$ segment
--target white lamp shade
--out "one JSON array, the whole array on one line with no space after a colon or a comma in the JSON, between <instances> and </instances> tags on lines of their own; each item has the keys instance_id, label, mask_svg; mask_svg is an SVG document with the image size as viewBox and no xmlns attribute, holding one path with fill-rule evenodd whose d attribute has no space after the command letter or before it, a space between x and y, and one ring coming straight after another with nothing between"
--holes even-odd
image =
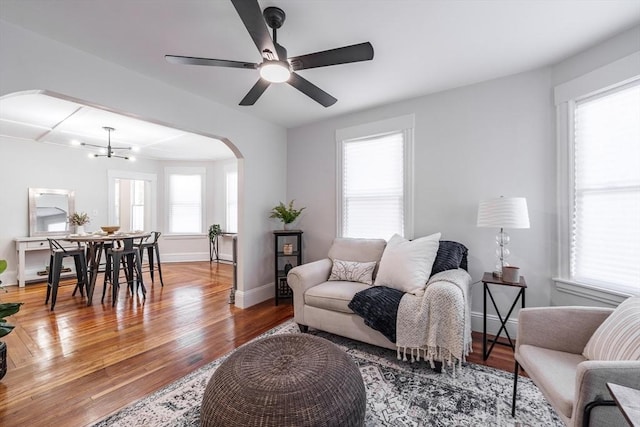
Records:
<instances>
[{"instance_id":1,"label":"white lamp shade","mask_svg":"<svg viewBox=\"0 0 640 427\"><path fill-rule=\"evenodd\" d=\"M493 199L481 201L478 208L477 227L505 228L529 228L530 226L526 198L520 197L502 197Z\"/></svg>"}]
</instances>

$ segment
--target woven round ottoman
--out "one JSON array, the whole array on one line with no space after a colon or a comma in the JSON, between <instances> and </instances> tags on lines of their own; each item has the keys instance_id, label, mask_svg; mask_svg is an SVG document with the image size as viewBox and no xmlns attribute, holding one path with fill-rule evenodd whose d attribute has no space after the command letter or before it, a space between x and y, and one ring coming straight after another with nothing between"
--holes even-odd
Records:
<instances>
[{"instance_id":1,"label":"woven round ottoman","mask_svg":"<svg viewBox=\"0 0 640 427\"><path fill-rule=\"evenodd\" d=\"M236 351L219 366L212 376L205 390L201 408L201 426L257 426L272 427L295 426L363 426L365 417L366 393L362 377L358 368L348 355L328 340L305 334L283 334L264 338L248 344Z\"/></svg>"}]
</instances>

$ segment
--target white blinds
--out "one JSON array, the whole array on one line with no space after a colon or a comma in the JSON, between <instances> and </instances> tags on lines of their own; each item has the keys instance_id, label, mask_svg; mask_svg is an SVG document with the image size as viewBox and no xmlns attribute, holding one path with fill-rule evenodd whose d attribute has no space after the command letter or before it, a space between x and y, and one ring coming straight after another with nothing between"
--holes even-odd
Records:
<instances>
[{"instance_id":1,"label":"white blinds","mask_svg":"<svg viewBox=\"0 0 640 427\"><path fill-rule=\"evenodd\" d=\"M170 233L202 233L202 175L189 175L173 174L169 176L169 229Z\"/></svg>"},{"instance_id":2,"label":"white blinds","mask_svg":"<svg viewBox=\"0 0 640 427\"><path fill-rule=\"evenodd\" d=\"M404 132L397 132L389 134L363 139L343 141L342 182L342 236L360 238L381 238L388 239L395 233L404 235Z\"/></svg>"},{"instance_id":3,"label":"white blinds","mask_svg":"<svg viewBox=\"0 0 640 427\"><path fill-rule=\"evenodd\" d=\"M571 246L571 275L574 280L592 284L623 292L640 293L640 83L577 102L575 110L575 192Z\"/></svg>"}]
</instances>

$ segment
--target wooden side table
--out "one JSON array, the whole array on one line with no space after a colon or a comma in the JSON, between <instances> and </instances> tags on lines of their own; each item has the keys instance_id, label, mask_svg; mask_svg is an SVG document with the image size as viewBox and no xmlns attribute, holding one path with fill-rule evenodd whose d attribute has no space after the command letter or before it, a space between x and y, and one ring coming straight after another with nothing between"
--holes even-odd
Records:
<instances>
[{"instance_id":1,"label":"wooden side table","mask_svg":"<svg viewBox=\"0 0 640 427\"><path fill-rule=\"evenodd\" d=\"M485 272L482 279L483 287L483 361L488 358L495 344L510 346L515 352L515 346L506 328L506 324L519 300L521 301L521 307L525 308L525 292L527 285L524 277L520 275L520 279L518 283L505 282L500 278L496 277L490 272ZM519 290L508 312L504 318L502 316L489 287L490 284L493 285L514 287ZM487 294L489 296L501 323L501 327L493 340L489 341L491 345L487 352ZM507 343L498 341L499 337L503 331L504 331L509 342Z\"/></svg>"}]
</instances>

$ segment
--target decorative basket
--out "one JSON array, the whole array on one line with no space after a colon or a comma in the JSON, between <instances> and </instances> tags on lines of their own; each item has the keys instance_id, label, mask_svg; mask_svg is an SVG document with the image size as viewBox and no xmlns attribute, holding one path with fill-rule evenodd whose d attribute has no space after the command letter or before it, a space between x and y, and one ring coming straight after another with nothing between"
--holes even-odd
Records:
<instances>
[{"instance_id":1,"label":"decorative basket","mask_svg":"<svg viewBox=\"0 0 640 427\"><path fill-rule=\"evenodd\" d=\"M289 286L286 278L284 277L279 279L278 284L278 296L286 298L287 297L292 297L293 295L292 289Z\"/></svg>"}]
</instances>

